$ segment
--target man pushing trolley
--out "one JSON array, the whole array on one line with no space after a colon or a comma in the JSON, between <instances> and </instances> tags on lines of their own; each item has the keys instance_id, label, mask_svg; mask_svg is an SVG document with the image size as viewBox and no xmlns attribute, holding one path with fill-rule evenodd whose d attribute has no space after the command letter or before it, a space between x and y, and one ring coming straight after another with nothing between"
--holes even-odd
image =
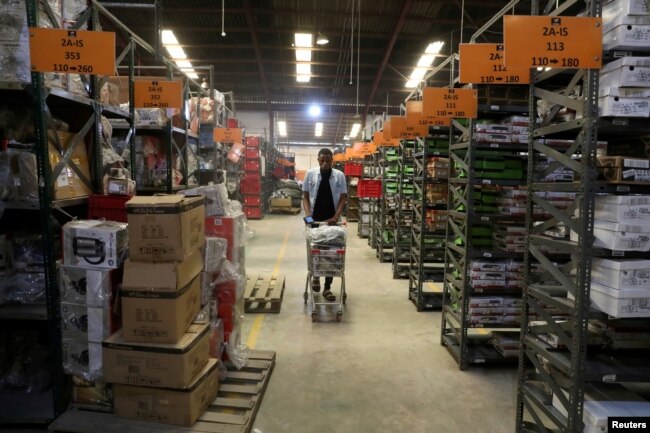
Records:
<instances>
[{"instance_id":1,"label":"man pushing trolley","mask_svg":"<svg viewBox=\"0 0 650 433\"><path fill-rule=\"evenodd\" d=\"M316 320L316 309L318 305L327 304L336 304L336 297L332 292L331 288L333 277L341 277L341 292L339 298L339 311L336 318L340 320L345 299L344 284L345 230L338 226L340 218L347 201L347 185L345 175L341 171L332 168L333 156L331 150L324 148L318 152L318 159L319 167L311 169L307 172L303 182L303 206L306 214L305 222L310 230L306 230L307 234L308 256L308 274L305 292L305 303L311 298L312 314L312 319ZM322 297L326 302L316 302L313 295L321 292L320 276L325 277L323 286ZM331 251L343 251L339 255L342 260L334 260ZM325 250L309 247L310 244L314 245L327 246ZM332 268L338 264L342 265L339 272ZM343 243L335 248L332 242L341 243L341 238ZM321 242L321 235L325 236L326 243ZM314 264L328 267L319 269ZM319 251L329 251L323 254ZM314 259L314 254L319 255ZM328 240L328 236L334 237ZM325 260L326 255L329 259Z\"/></svg>"}]
</instances>

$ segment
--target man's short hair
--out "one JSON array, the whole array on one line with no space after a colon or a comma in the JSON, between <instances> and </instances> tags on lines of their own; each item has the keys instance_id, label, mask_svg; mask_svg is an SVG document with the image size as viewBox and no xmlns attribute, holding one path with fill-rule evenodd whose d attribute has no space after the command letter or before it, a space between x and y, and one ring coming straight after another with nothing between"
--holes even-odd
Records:
<instances>
[{"instance_id":1,"label":"man's short hair","mask_svg":"<svg viewBox=\"0 0 650 433\"><path fill-rule=\"evenodd\" d=\"M319 150L318 155L319 156L323 155L324 156L334 157L333 156L333 154L331 150L327 148L323 148Z\"/></svg>"}]
</instances>

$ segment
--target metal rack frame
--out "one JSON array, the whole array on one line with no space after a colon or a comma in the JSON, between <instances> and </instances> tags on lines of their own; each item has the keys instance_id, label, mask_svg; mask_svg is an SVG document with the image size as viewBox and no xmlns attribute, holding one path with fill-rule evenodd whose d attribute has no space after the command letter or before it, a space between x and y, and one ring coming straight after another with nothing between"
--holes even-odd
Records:
<instances>
[{"instance_id":1,"label":"metal rack frame","mask_svg":"<svg viewBox=\"0 0 650 433\"><path fill-rule=\"evenodd\" d=\"M414 194L407 197L404 192L407 185L413 186L413 175L405 173L407 168L414 169L414 160L413 155L415 151L416 140L412 139L401 139L398 149L398 174L397 178L398 186L398 192L396 196L396 202L397 206L395 218L395 226L393 244L393 252L392 267L394 279L408 279L410 271L410 247L411 227L413 219L413 208ZM408 216L411 222L405 221ZM408 238L408 242L404 241Z\"/></svg>"}]
</instances>

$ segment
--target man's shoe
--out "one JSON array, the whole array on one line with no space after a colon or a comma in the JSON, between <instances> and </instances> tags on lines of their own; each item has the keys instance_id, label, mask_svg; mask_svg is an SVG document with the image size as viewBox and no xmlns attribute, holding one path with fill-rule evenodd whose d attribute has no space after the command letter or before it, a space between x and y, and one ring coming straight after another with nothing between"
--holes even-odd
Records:
<instances>
[{"instance_id":1,"label":"man's shoe","mask_svg":"<svg viewBox=\"0 0 650 433\"><path fill-rule=\"evenodd\" d=\"M320 282L318 279L314 279L313 281L312 279L312 291L317 293L320 292Z\"/></svg>"}]
</instances>

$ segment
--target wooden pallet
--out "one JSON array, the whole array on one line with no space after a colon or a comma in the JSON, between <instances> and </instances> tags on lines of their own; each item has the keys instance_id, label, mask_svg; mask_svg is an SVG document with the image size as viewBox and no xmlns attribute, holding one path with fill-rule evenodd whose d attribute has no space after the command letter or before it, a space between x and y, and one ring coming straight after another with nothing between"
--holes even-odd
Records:
<instances>
[{"instance_id":1,"label":"wooden pallet","mask_svg":"<svg viewBox=\"0 0 650 433\"><path fill-rule=\"evenodd\" d=\"M87 411L76 408L68 410L49 426L49 430L61 433L250 433L275 364L276 353L272 351L251 350L247 365L241 371L229 366L226 379L221 382L218 396L194 425L190 427L177 426L123 418L107 413Z\"/></svg>"},{"instance_id":2,"label":"wooden pallet","mask_svg":"<svg viewBox=\"0 0 650 433\"><path fill-rule=\"evenodd\" d=\"M252 274L248 276L246 288L244 296L245 313L280 313L281 306L285 285L285 279L284 275L276 275L278 276L259 274Z\"/></svg>"}]
</instances>

